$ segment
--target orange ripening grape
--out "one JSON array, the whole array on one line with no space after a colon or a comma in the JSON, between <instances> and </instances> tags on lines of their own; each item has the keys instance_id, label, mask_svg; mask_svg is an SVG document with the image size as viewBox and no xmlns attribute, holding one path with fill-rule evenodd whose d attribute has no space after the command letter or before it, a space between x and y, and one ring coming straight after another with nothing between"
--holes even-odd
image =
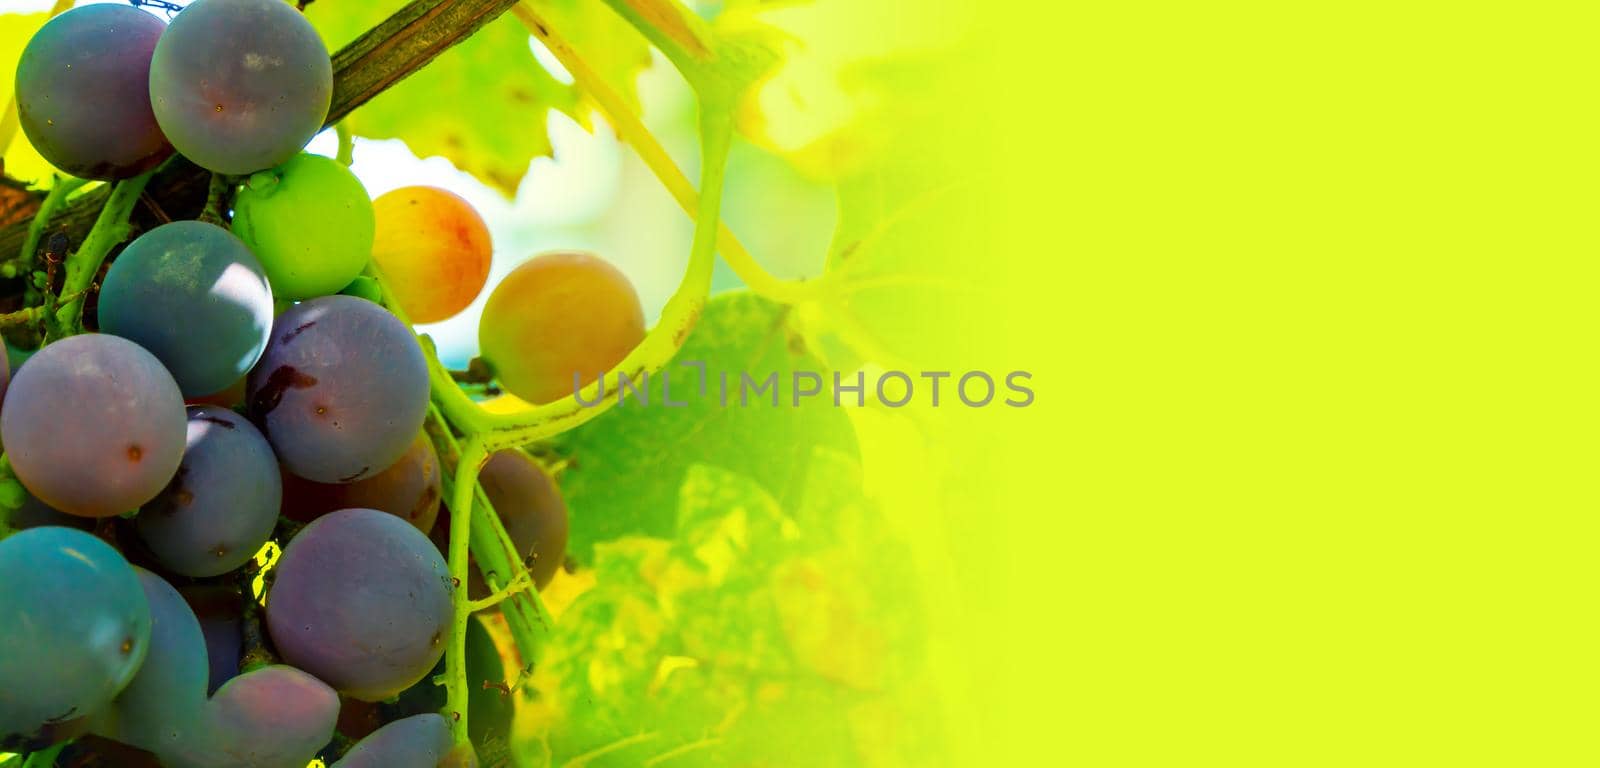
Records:
<instances>
[{"instance_id":1,"label":"orange ripening grape","mask_svg":"<svg viewBox=\"0 0 1600 768\"><path fill-rule=\"evenodd\" d=\"M477 212L461 197L442 189L425 186L410 186L391 191L375 199L376 233L372 255L388 280L388 286L411 321L419 323L440 322L458 313L472 303L486 283L489 274L492 248L489 230Z\"/></svg>"},{"instance_id":2,"label":"orange ripening grape","mask_svg":"<svg viewBox=\"0 0 1600 768\"><path fill-rule=\"evenodd\" d=\"M540 255L516 268L495 288L486 305L479 328L480 353L494 369L504 390L535 405L555 401L574 392L574 373L587 385L619 363L644 337L644 319L640 301L630 282L618 269L591 253L557 252Z\"/></svg>"}]
</instances>

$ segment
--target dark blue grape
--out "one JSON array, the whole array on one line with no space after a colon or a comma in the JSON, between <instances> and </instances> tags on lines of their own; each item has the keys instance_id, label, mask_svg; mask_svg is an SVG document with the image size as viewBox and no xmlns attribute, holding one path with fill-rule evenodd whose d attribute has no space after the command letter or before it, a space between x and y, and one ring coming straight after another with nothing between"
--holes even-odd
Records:
<instances>
[{"instance_id":1,"label":"dark blue grape","mask_svg":"<svg viewBox=\"0 0 1600 768\"><path fill-rule=\"evenodd\" d=\"M398 462L422 427L429 395L427 367L419 345L406 326L379 305L351 296L329 296L302 302L278 316L266 352L251 374L248 383L249 408L287 470L303 478L323 483L347 483L371 476Z\"/></svg>"},{"instance_id":2,"label":"dark blue grape","mask_svg":"<svg viewBox=\"0 0 1600 768\"><path fill-rule=\"evenodd\" d=\"M470 715L468 719L470 740L477 744L508 743L513 715L513 700L506 692L509 682L504 660L489 633L477 618L468 618L465 642L465 662ZM434 679L446 673L445 664L442 659L428 675L399 695L394 703L386 707L386 714L405 716L442 711L446 707L447 699L445 687L435 684Z\"/></svg>"},{"instance_id":3,"label":"dark blue grape","mask_svg":"<svg viewBox=\"0 0 1600 768\"><path fill-rule=\"evenodd\" d=\"M434 768L452 747L449 723L440 714L420 714L394 721L365 737L330 768Z\"/></svg>"},{"instance_id":4,"label":"dark blue grape","mask_svg":"<svg viewBox=\"0 0 1600 768\"><path fill-rule=\"evenodd\" d=\"M179 467L185 441L184 405L176 383L155 357L131 341L102 333L72 336L44 347L17 372L7 392L0 418L0 436L17 477L30 492L56 510L87 517L104 517L129 511L155 497Z\"/></svg>"},{"instance_id":5,"label":"dark blue grape","mask_svg":"<svg viewBox=\"0 0 1600 768\"><path fill-rule=\"evenodd\" d=\"M339 712L338 694L316 678L291 666L275 665L255 669L224 684L211 699L201 722L205 734L184 749L162 756L168 768L304 768L333 735Z\"/></svg>"},{"instance_id":6,"label":"dark blue grape","mask_svg":"<svg viewBox=\"0 0 1600 768\"><path fill-rule=\"evenodd\" d=\"M65 768L165 768L156 756L149 752L109 739L91 734L85 734L66 745L55 764Z\"/></svg>"},{"instance_id":7,"label":"dark blue grape","mask_svg":"<svg viewBox=\"0 0 1600 768\"><path fill-rule=\"evenodd\" d=\"M0 740L37 735L45 726L84 717L106 705L131 681L146 657L151 637L151 610L134 569L110 546L88 533L68 528L42 527L16 533L0 542L0 674Z\"/></svg>"},{"instance_id":8,"label":"dark blue grape","mask_svg":"<svg viewBox=\"0 0 1600 768\"><path fill-rule=\"evenodd\" d=\"M92 519L63 513L48 506L31 494L24 491L24 499L22 505L11 513L10 524L14 529L21 530L47 526L69 527L87 531L92 530L96 522Z\"/></svg>"},{"instance_id":9,"label":"dark blue grape","mask_svg":"<svg viewBox=\"0 0 1600 768\"><path fill-rule=\"evenodd\" d=\"M401 459L383 471L361 480L345 484L316 483L284 472L282 514L294 520L308 522L332 511L351 508L368 508L381 510L403 518L426 534L433 529L441 503L441 477L437 453L426 435L419 435Z\"/></svg>"},{"instance_id":10,"label":"dark blue grape","mask_svg":"<svg viewBox=\"0 0 1600 768\"><path fill-rule=\"evenodd\" d=\"M85 178L114 179L134 176L154 167L173 152L158 125L149 100L148 83L152 55L166 25L156 17L125 5L91 5L70 10L49 21L27 44L17 65L15 94L20 125L31 143L47 161L69 174Z\"/></svg>"},{"instance_id":11,"label":"dark blue grape","mask_svg":"<svg viewBox=\"0 0 1600 768\"><path fill-rule=\"evenodd\" d=\"M135 522L140 536L162 567L186 576L207 577L229 572L249 561L269 538L277 522L281 489L276 457L257 429L234 412L214 406L189 406L187 444L180 467L165 491L143 507Z\"/></svg>"},{"instance_id":12,"label":"dark blue grape","mask_svg":"<svg viewBox=\"0 0 1600 768\"><path fill-rule=\"evenodd\" d=\"M139 237L119 255L105 277L98 305L100 330L134 341L156 356L174 377L186 397L213 395L240 380L262 355L273 322L273 297L261 265L241 240L222 227L198 221L177 221L157 227Z\"/></svg>"},{"instance_id":13,"label":"dark blue grape","mask_svg":"<svg viewBox=\"0 0 1600 768\"><path fill-rule=\"evenodd\" d=\"M481 471L479 481L512 540L523 557L537 588L542 589L549 583L563 562L568 535L568 510L553 480L536 462L519 450L502 450L492 455ZM501 574L500 582L503 587L506 576Z\"/></svg>"},{"instance_id":14,"label":"dark blue grape","mask_svg":"<svg viewBox=\"0 0 1600 768\"><path fill-rule=\"evenodd\" d=\"M322 127L329 108L332 86L331 60L319 34L303 16L283 0L195 0L175 18L155 48L149 71L148 94L161 128L177 150L201 167L220 173L242 175L279 165L297 154Z\"/></svg>"},{"instance_id":15,"label":"dark blue grape","mask_svg":"<svg viewBox=\"0 0 1600 768\"><path fill-rule=\"evenodd\" d=\"M393 696L423 678L443 654L453 612L451 579L444 559L428 538L400 518L377 510L355 509L330 513L307 525L288 545L278 563L266 609L268 632L286 662L311 672L351 698L373 701Z\"/></svg>"},{"instance_id":16,"label":"dark blue grape","mask_svg":"<svg viewBox=\"0 0 1600 768\"><path fill-rule=\"evenodd\" d=\"M194 612L204 637L209 668L207 694L213 694L221 685L239 675L239 663L243 650L242 598L238 590L232 586L213 584L200 584L183 587L179 590Z\"/></svg>"},{"instance_id":17,"label":"dark blue grape","mask_svg":"<svg viewBox=\"0 0 1600 768\"><path fill-rule=\"evenodd\" d=\"M205 661L206 648L199 624L193 612L178 591L160 577L144 569L135 569L150 607L152 621L149 651L137 674L109 705L93 716L93 731L101 735L161 755L169 754L191 743L201 734L208 670Z\"/></svg>"}]
</instances>

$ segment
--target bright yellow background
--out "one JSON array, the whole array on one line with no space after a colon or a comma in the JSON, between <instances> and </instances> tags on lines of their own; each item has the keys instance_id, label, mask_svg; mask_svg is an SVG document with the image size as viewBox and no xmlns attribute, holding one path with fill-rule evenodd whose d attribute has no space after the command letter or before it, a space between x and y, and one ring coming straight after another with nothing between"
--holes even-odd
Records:
<instances>
[{"instance_id":1,"label":"bright yellow background","mask_svg":"<svg viewBox=\"0 0 1600 768\"><path fill-rule=\"evenodd\" d=\"M920 3L926 14L978 11L967 76L946 83L951 153L985 189L981 238L951 238L991 279L969 303L945 306L948 361L983 369L1030 369L1038 401L1027 410L942 408L921 425L859 414L870 491L884 499L920 557L933 660L957 765L1185 766L1420 765L1564 766L1596 763L1595 518L1594 304L1597 206L1595 13L1584 3L983 3ZM957 130L975 116L984 139Z\"/></svg>"},{"instance_id":2,"label":"bright yellow background","mask_svg":"<svg viewBox=\"0 0 1600 768\"><path fill-rule=\"evenodd\" d=\"M967 103L992 116L1002 198L991 248L972 255L1007 273L1010 290L985 311L1012 314L1016 334L1002 344L1036 369L1040 403L1020 421L969 425L992 461L984 467L985 503L967 512L974 531L1002 527L1004 542L969 595L986 604L961 621L982 652L970 659L984 718L973 755L989 765L1576 765L1596 762L1594 312L1596 240L1595 20L1592 4L1328 3L1026 3L991 4L987 15L995 68L965 85Z\"/></svg>"}]
</instances>

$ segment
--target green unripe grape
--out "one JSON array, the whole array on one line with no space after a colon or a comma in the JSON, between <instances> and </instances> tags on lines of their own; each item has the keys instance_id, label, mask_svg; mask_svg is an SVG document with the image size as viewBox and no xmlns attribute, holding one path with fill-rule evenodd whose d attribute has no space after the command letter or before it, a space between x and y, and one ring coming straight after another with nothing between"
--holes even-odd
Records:
<instances>
[{"instance_id":1,"label":"green unripe grape","mask_svg":"<svg viewBox=\"0 0 1600 768\"><path fill-rule=\"evenodd\" d=\"M344 165L324 157L303 152L283 165L251 175L240 191L234 205L233 232L248 244L266 272L274 294L279 299L300 300L339 293L361 273L371 256L375 229L373 207L364 186Z\"/></svg>"}]
</instances>

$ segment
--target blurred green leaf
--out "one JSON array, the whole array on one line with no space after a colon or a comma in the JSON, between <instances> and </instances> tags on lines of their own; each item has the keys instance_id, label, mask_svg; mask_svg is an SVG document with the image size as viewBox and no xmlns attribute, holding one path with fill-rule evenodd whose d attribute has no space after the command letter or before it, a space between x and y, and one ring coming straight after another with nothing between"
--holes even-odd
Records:
<instances>
[{"instance_id":1,"label":"blurred green leaf","mask_svg":"<svg viewBox=\"0 0 1600 768\"><path fill-rule=\"evenodd\" d=\"M550 109L561 110L588 126L587 109L580 109L580 96L573 87L558 80L537 61L530 46L530 35L520 22L508 15L496 20L356 111L347 120L356 135L377 139L400 138L420 157L441 156L500 192L513 195L534 158L552 153L547 128ZM633 104L637 104L634 76L651 61L644 40L601 4L566 0L539 0L533 5L563 23L563 30L594 53L592 64ZM324 2L307 5L306 15L320 31L331 50L337 50L403 6L406 0L373 0L369 2Z\"/></svg>"},{"instance_id":2,"label":"blurred green leaf","mask_svg":"<svg viewBox=\"0 0 1600 768\"><path fill-rule=\"evenodd\" d=\"M743 7L729 13L727 9L709 24L678 0L605 0L609 5L645 36L672 62L704 103L713 103L720 109L733 109L754 84L771 73L782 61L784 36L781 31L757 19Z\"/></svg>"},{"instance_id":3,"label":"blurred green leaf","mask_svg":"<svg viewBox=\"0 0 1600 768\"><path fill-rule=\"evenodd\" d=\"M650 48L645 38L602 2L595 0L532 0L531 5L541 16L557 27L568 42L583 55L585 63L622 97L623 101L635 111L639 110L637 76L652 63ZM588 125L587 112L568 110L569 114L583 124Z\"/></svg>"},{"instance_id":4,"label":"blurred green leaf","mask_svg":"<svg viewBox=\"0 0 1600 768\"><path fill-rule=\"evenodd\" d=\"M853 430L844 411L832 405L831 379L824 381L824 394L794 406L790 398L794 370L828 373L791 328L789 309L742 291L713 298L668 373L673 400L688 403L683 407L664 406L661 375L650 377L649 405L640 405L630 398L587 424L560 437L556 448L572 462L560 479L573 518L569 551L581 562L588 560L595 543L633 534L667 537L675 531L678 494L690 465L713 465L750 477L782 504L798 497L805 484L814 446L826 446L853 457L857 452ZM758 383L776 373L781 394L778 406L755 396L740 406L741 373ZM699 373L683 361L704 361L708 378L705 394L698 393ZM727 401L723 404L721 374L727 374ZM616 397L614 381L608 381L607 397Z\"/></svg>"},{"instance_id":5,"label":"blurred green leaf","mask_svg":"<svg viewBox=\"0 0 1600 768\"><path fill-rule=\"evenodd\" d=\"M904 548L894 543L877 512L863 499L855 459L836 451L818 448L809 481L794 495L795 518L755 480L717 467L694 465L686 470L677 501L675 538L631 536L595 545L595 587L582 595L562 614L537 675L539 740L522 751L561 766L575 759L596 766L632 766L677 760L686 765L725 766L772 765L774 756L805 754L804 765L939 765L942 761L931 702L915 695L921 660L922 609L904 593L911 566Z\"/></svg>"},{"instance_id":6,"label":"blurred green leaf","mask_svg":"<svg viewBox=\"0 0 1600 768\"><path fill-rule=\"evenodd\" d=\"M1008 273L1003 265L1009 255L991 252L982 236L992 202L981 195L984 168L966 164L971 154L949 151L976 136L975 112L952 111L938 99L939 85L955 76L946 57L905 57L856 65L844 73L845 81L879 107L864 113L856 123L821 143L821 152L832 145L849 161L830 170L837 173L838 219L826 266L834 287L802 322L809 343L837 370L853 370L865 364L911 372L945 370L960 374L987 365L1015 365L1014 361L988 361L997 334L1006 333L1002 318L986 314L950 312L951 307L971 305L973 296L996 289Z\"/></svg>"}]
</instances>

